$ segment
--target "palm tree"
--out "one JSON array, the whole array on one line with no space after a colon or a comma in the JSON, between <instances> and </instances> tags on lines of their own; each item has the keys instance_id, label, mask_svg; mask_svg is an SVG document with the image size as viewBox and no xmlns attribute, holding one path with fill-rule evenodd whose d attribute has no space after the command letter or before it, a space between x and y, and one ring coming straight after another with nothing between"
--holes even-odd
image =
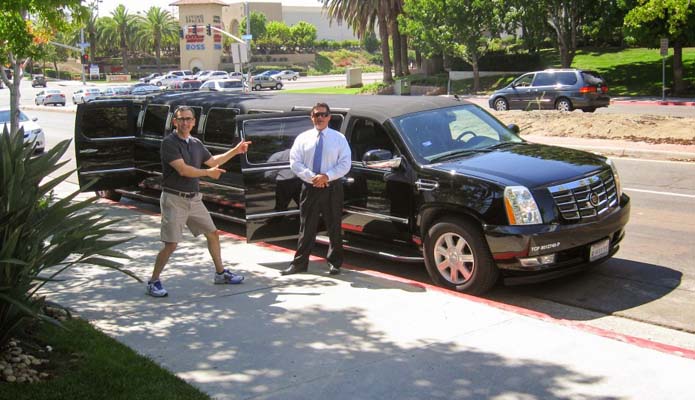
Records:
<instances>
[{"instance_id":1,"label":"palm tree","mask_svg":"<svg viewBox=\"0 0 695 400\"><path fill-rule=\"evenodd\" d=\"M163 43L172 38L178 36L178 23L169 12L158 7L152 6L147 12L145 16L137 16L137 31L136 38L139 44L144 48L154 48L157 67L158 72L161 73L161 51Z\"/></svg>"},{"instance_id":2,"label":"palm tree","mask_svg":"<svg viewBox=\"0 0 695 400\"><path fill-rule=\"evenodd\" d=\"M388 20L388 15L390 8L390 0L322 0L324 8L327 8L330 19L340 22L346 22L353 30L358 37L362 38L369 32L374 30L375 24L378 24L383 60L383 82L388 83L394 82L391 72L391 64L389 43Z\"/></svg>"},{"instance_id":3,"label":"palm tree","mask_svg":"<svg viewBox=\"0 0 695 400\"><path fill-rule=\"evenodd\" d=\"M98 16L93 8L88 8L88 17L86 20L86 25L87 39L90 45L89 50L89 56L90 60L95 60L97 49L98 32L97 29L97 20Z\"/></svg>"},{"instance_id":4,"label":"palm tree","mask_svg":"<svg viewBox=\"0 0 695 400\"><path fill-rule=\"evenodd\" d=\"M102 29L103 40L107 42L116 43L120 43L121 54L123 62L123 67L127 72L128 66L128 51L134 34L136 23L135 15L129 14L124 5L120 4L111 13L111 17L104 17Z\"/></svg>"}]
</instances>

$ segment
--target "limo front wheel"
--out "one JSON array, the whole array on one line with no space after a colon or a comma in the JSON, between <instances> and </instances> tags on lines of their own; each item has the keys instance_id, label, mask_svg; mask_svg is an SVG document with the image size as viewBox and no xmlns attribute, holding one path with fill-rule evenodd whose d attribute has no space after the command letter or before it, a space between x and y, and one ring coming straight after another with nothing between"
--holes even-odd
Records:
<instances>
[{"instance_id":1,"label":"limo front wheel","mask_svg":"<svg viewBox=\"0 0 695 400\"><path fill-rule=\"evenodd\" d=\"M496 282L499 274L486 243L484 241L482 231L475 225L458 217L437 221L427 232L424 245L426 267L431 278L438 285L470 294L482 294L491 288Z\"/></svg>"}]
</instances>

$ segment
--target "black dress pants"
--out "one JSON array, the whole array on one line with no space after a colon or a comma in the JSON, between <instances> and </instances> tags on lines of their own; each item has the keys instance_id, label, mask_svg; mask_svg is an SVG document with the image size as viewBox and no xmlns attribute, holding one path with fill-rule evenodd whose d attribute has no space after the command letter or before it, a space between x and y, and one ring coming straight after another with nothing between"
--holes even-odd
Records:
<instances>
[{"instance_id":1,"label":"black dress pants","mask_svg":"<svg viewBox=\"0 0 695 400\"><path fill-rule=\"evenodd\" d=\"M343 186L339 180L330 182L328 188L317 188L308 183L303 182L300 198L300 227L298 245L292 264L296 267L302 269L307 267L312 249L315 243L320 217L322 216L328 232L330 243L327 259L333 266L341 268L343 260L343 251L341 229L343 198Z\"/></svg>"}]
</instances>

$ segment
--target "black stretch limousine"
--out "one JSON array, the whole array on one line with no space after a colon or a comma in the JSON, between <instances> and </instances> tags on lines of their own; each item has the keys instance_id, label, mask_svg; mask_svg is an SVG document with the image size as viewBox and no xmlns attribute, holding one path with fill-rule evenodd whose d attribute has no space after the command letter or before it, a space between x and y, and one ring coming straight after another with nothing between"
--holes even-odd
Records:
<instances>
[{"instance_id":1,"label":"black stretch limousine","mask_svg":"<svg viewBox=\"0 0 695 400\"><path fill-rule=\"evenodd\" d=\"M518 137L518 126L505 126L480 107L454 98L430 97L208 93L191 92L96 101L78 106L75 131L76 155L81 188L115 200L123 195L145 200L158 200L161 171L159 150L162 137L171 131L173 111L181 104L193 107L198 121L192 133L204 142L213 154L222 152L244 139L254 142L245 156L236 157L222 167L228 171L218 181L201 179L201 189L206 203L214 216L246 224L248 241L264 241L293 238L298 234L297 194L300 183L288 168L288 151L297 135L312 126L309 116L310 107L318 100L329 103L332 113L331 126L344 133L351 146L353 163L350 173L342 180L345 187L343 226L346 248L408 262L424 262L434 283L476 295L487 291L502 277L506 283L534 282L567 274L608 259L617 251L629 218L630 200L621 190L618 172L606 157L580 151L530 143Z\"/></svg>"}]
</instances>

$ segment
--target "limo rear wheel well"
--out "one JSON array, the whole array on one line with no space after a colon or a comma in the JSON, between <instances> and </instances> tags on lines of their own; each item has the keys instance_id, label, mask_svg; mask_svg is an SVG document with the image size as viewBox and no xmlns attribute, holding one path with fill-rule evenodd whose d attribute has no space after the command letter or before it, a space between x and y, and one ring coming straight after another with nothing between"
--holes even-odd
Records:
<instances>
[{"instance_id":1,"label":"limo rear wheel well","mask_svg":"<svg viewBox=\"0 0 695 400\"><path fill-rule=\"evenodd\" d=\"M499 277L499 273L486 242L479 223L473 219L462 216L444 216L433 221L426 231L423 242L424 257L427 270L434 283L447 288L475 295L481 294L493 287Z\"/></svg>"}]
</instances>

